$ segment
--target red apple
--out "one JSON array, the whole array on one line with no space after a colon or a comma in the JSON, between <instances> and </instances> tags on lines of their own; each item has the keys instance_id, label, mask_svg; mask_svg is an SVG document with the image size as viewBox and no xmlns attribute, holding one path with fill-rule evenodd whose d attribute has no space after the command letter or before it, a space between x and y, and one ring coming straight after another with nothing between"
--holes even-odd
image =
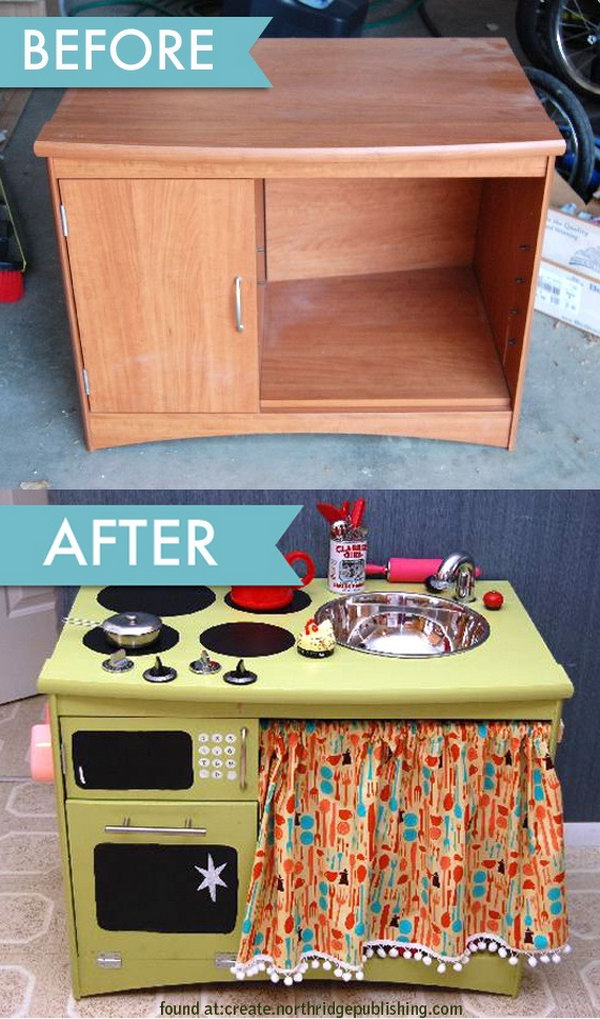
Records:
<instances>
[{"instance_id":1,"label":"red apple","mask_svg":"<svg viewBox=\"0 0 600 1019\"><path fill-rule=\"evenodd\" d=\"M490 610L498 610L502 607L504 600L503 594L496 590L489 590L483 596L484 606Z\"/></svg>"}]
</instances>

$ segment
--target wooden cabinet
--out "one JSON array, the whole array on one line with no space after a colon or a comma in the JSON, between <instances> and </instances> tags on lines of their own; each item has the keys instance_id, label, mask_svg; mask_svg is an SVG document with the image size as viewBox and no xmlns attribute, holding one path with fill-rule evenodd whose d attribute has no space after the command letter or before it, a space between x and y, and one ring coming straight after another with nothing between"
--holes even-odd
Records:
<instances>
[{"instance_id":1,"label":"wooden cabinet","mask_svg":"<svg viewBox=\"0 0 600 1019\"><path fill-rule=\"evenodd\" d=\"M503 40L358 39L354 40L264 40L253 51L274 87L262 90L158 91L69 92L37 143L36 152L48 156L89 448L184 436L252 432L366 432L443 438L509 447L515 443L541 234L554 158L564 145Z\"/></svg>"}]
</instances>

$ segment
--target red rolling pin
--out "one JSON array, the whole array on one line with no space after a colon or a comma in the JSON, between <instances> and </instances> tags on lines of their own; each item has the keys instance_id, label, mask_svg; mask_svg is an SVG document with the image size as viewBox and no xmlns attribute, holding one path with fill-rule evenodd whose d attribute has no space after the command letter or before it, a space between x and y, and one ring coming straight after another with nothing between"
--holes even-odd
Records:
<instances>
[{"instance_id":1,"label":"red rolling pin","mask_svg":"<svg viewBox=\"0 0 600 1019\"><path fill-rule=\"evenodd\" d=\"M384 577L388 582L395 583L403 582L422 583L430 576L436 573L443 561L442 558L429 559L423 558L411 558L395 557L389 559L386 565L367 564L366 569L367 578ZM481 576L481 570L476 568L476 575Z\"/></svg>"}]
</instances>

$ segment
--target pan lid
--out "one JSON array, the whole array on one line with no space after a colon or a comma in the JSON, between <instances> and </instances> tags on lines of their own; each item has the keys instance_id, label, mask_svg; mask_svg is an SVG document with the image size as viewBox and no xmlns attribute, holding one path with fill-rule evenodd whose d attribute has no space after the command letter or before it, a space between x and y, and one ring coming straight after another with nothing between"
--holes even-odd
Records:
<instances>
[{"instance_id":1,"label":"pan lid","mask_svg":"<svg viewBox=\"0 0 600 1019\"><path fill-rule=\"evenodd\" d=\"M160 629L162 625L161 618L151 613L139 612L124 612L113 615L106 619L102 625L105 632L109 633L115 636L143 636Z\"/></svg>"}]
</instances>

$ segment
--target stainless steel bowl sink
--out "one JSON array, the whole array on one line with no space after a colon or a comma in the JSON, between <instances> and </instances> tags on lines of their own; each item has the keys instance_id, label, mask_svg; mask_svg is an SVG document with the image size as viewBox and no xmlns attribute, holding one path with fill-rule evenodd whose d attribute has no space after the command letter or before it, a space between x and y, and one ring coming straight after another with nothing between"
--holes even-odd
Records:
<instances>
[{"instance_id":1,"label":"stainless steel bowl sink","mask_svg":"<svg viewBox=\"0 0 600 1019\"><path fill-rule=\"evenodd\" d=\"M467 605L432 595L400 592L372 592L348 595L328 602L315 612L315 621L320 624L328 618L332 623L337 643L348 648L376 655L401 658L442 657L474 649L484 643L490 635L490 627L486 619Z\"/></svg>"}]
</instances>

